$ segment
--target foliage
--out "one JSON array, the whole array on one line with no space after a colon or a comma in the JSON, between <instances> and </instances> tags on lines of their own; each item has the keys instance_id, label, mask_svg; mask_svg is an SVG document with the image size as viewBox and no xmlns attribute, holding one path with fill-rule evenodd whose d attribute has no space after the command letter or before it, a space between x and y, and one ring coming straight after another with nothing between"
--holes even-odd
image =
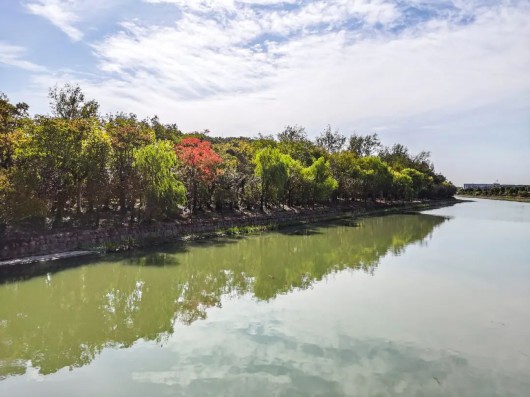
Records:
<instances>
[{"instance_id":1,"label":"foliage","mask_svg":"<svg viewBox=\"0 0 530 397\"><path fill-rule=\"evenodd\" d=\"M173 149L172 144L168 141L157 141L157 142L144 146L134 151L134 166L137 171L140 178L140 193L142 197L142 202L145 203L145 217L150 221L153 217L162 216L167 216L175 213L179 204L185 204L185 189L183 184L176 177L174 172L177 166L177 158Z\"/></svg>"},{"instance_id":2,"label":"foliage","mask_svg":"<svg viewBox=\"0 0 530 397\"><path fill-rule=\"evenodd\" d=\"M428 176L417 170L412 168L406 168L401 171L401 174L410 178L411 182L410 186L412 191L413 196L416 198L421 194L424 189L426 189L429 183L429 179Z\"/></svg>"},{"instance_id":3,"label":"foliage","mask_svg":"<svg viewBox=\"0 0 530 397\"><path fill-rule=\"evenodd\" d=\"M183 165L183 175L186 187L191 196L192 211L196 212L199 202L199 190L208 191L211 186L215 181L219 174L219 166L222 162L222 158L218 154L213 151L210 142L193 137L188 137L183 139L175 148L176 153Z\"/></svg>"},{"instance_id":4,"label":"foliage","mask_svg":"<svg viewBox=\"0 0 530 397\"><path fill-rule=\"evenodd\" d=\"M79 85L72 85L68 83L61 87L55 86L49 90L50 107L54 116L65 119L86 118L93 118L97 116L99 105L95 100L86 101L85 96Z\"/></svg>"},{"instance_id":5,"label":"foliage","mask_svg":"<svg viewBox=\"0 0 530 397\"><path fill-rule=\"evenodd\" d=\"M358 194L360 190L360 181L361 171L358 157L350 151L343 151L341 152L333 153L330 158L331 169L334 177L338 181L337 192L338 196L344 198L353 200Z\"/></svg>"},{"instance_id":6,"label":"foliage","mask_svg":"<svg viewBox=\"0 0 530 397\"><path fill-rule=\"evenodd\" d=\"M318 159L312 165L304 169L302 173L304 181L307 187L309 198L312 203L325 201L330 197L332 192L338 187L338 182L333 178L329 161L325 160L323 156Z\"/></svg>"},{"instance_id":7,"label":"foliage","mask_svg":"<svg viewBox=\"0 0 530 397\"><path fill-rule=\"evenodd\" d=\"M353 153L360 157L366 157L375 155L380 148L381 148L381 144L378 136L375 132L374 134L363 136L354 134L350 137L348 150Z\"/></svg>"},{"instance_id":8,"label":"foliage","mask_svg":"<svg viewBox=\"0 0 530 397\"><path fill-rule=\"evenodd\" d=\"M260 207L262 212L267 201L277 198L279 193L287 181L289 176L289 164L292 159L288 155L282 154L277 148L266 147L256 153L254 160L255 168L255 174L261 179L261 192Z\"/></svg>"},{"instance_id":9,"label":"foliage","mask_svg":"<svg viewBox=\"0 0 530 397\"><path fill-rule=\"evenodd\" d=\"M155 139L154 131L145 123L138 122L135 115L118 114L114 116L110 116L106 124L106 130L111 140L112 152L110 163L112 170L111 186L118 197L121 214L125 214L127 210L127 201L129 201L129 209L134 210L133 200L136 177L133 166L134 158L134 151L142 146L152 143Z\"/></svg>"},{"instance_id":10,"label":"foliage","mask_svg":"<svg viewBox=\"0 0 530 397\"><path fill-rule=\"evenodd\" d=\"M208 130L185 134L174 124L163 124L157 116L140 120L133 114L119 113L102 118L98 114L98 102L86 99L79 85L68 85L52 88L49 93L52 116L29 116L27 103L12 104L5 95L0 94L0 232L6 228L80 226L90 225L98 227L102 221L117 223L173 218L182 214L181 204L187 202L190 213L209 210L221 211L242 211L281 205L300 206L360 200L402 200L448 198L457 190L442 174L436 173L428 151L412 155L404 145L396 144L390 147L382 147L377 134L363 136L355 134L348 138L328 126L314 141L310 139L304 127L296 125L286 127L275 136L261 134L254 138L211 137ZM502 187L497 192L473 191L478 195L528 196L528 190Z\"/></svg>"},{"instance_id":11,"label":"foliage","mask_svg":"<svg viewBox=\"0 0 530 397\"><path fill-rule=\"evenodd\" d=\"M21 132L21 128L25 120L28 116L28 105L24 103L19 103L15 105L11 104L6 96L0 92L0 168L7 168L13 165L13 157L15 148L15 144L20 138Z\"/></svg>"},{"instance_id":12,"label":"foliage","mask_svg":"<svg viewBox=\"0 0 530 397\"><path fill-rule=\"evenodd\" d=\"M333 133L329 124L326 129L322 133L316 140L318 146L322 147L330 153L334 153L340 151L344 145L346 141L346 137L340 134L338 130Z\"/></svg>"},{"instance_id":13,"label":"foliage","mask_svg":"<svg viewBox=\"0 0 530 397\"><path fill-rule=\"evenodd\" d=\"M315 158L317 158L324 154L324 150L320 147L309 140L306 132L304 128L296 125L294 126L287 126L282 132L278 134L278 138L279 142L277 146L281 152L290 156L294 159L299 161L302 165L307 166L311 165ZM273 146L276 144L274 143L267 146Z\"/></svg>"},{"instance_id":14,"label":"foliage","mask_svg":"<svg viewBox=\"0 0 530 397\"><path fill-rule=\"evenodd\" d=\"M391 170L392 176L393 194L394 198L399 198L412 199L414 194L413 187L413 180L410 176L405 173L393 170Z\"/></svg>"},{"instance_id":15,"label":"foliage","mask_svg":"<svg viewBox=\"0 0 530 397\"><path fill-rule=\"evenodd\" d=\"M154 131L156 140L167 140L175 143L179 142L182 137L183 133L179 130L176 124L162 124L159 120L158 116L154 116L149 120L147 122L152 130Z\"/></svg>"},{"instance_id":16,"label":"foliage","mask_svg":"<svg viewBox=\"0 0 530 397\"><path fill-rule=\"evenodd\" d=\"M305 128L297 125L292 126L286 126L284 130L278 134L278 139L280 143L285 142L304 142L308 140L307 133L305 130Z\"/></svg>"},{"instance_id":17,"label":"foliage","mask_svg":"<svg viewBox=\"0 0 530 397\"><path fill-rule=\"evenodd\" d=\"M365 200L370 197L374 200L379 197L383 197L391 191L392 177L391 170L387 164L378 157L372 156L360 158L359 161L359 166L361 171L360 176L363 197Z\"/></svg>"},{"instance_id":18,"label":"foliage","mask_svg":"<svg viewBox=\"0 0 530 397\"><path fill-rule=\"evenodd\" d=\"M76 185L80 179L83 172L83 167L86 163L83 158L83 143L91 132L92 125L84 120L69 120L45 117L40 117L26 129L24 136L19 143L16 154L20 171L24 172L26 186L35 190L38 197L43 198L49 202L54 210L54 226L59 226L62 221L64 208L69 197L73 192Z\"/></svg>"}]
</instances>

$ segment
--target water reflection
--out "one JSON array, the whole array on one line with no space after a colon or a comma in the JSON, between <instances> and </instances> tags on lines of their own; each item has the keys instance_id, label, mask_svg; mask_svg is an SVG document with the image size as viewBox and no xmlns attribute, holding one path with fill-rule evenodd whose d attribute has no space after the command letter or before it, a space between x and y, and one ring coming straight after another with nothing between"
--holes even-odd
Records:
<instances>
[{"instance_id":1,"label":"water reflection","mask_svg":"<svg viewBox=\"0 0 530 397\"><path fill-rule=\"evenodd\" d=\"M206 317L208 308L221 306L222 297L249 295L260 301L267 301L296 289L305 289L333 272L352 269L373 273L381 257L388 253L400 254L408 244L425 240L446 218L437 216L412 214L370 218L359 223L339 222L239 239L226 239L175 246L158 251L119 257L109 256L95 263L69 262L74 267L22 281L0 284L0 379L11 375L24 374L30 365L43 374L51 374L64 367L74 368L88 364L107 347L130 347L139 339L162 342L174 332L175 322L190 324Z\"/></svg>"},{"instance_id":2,"label":"water reflection","mask_svg":"<svg viewBox=\"0 0 530 397\"><path fill-rule=\"evenodd\" d=\"M518 395L504 392L517 385L517 390L525 390L524 373L517 373L516 381L510 372L499 367L493 375L488 366L470 362L456 353L442 352L378 338L353 338L349 335L341 334L324 344L315 334L302 340L297 336L277 330L265 329L250 335L246 330L229 330L219 325L221 329L200 329L197 334L204 342L198 346L190 340L180 344L178 354L173 353L171 364L162 366L151 363L148 369L132 371L132 379L138 387L144 386L161 393L170 390L172 395L183 396L208 396L214 389L215 395L230 396L236 395L277 396L367 396L398 395L409 396L440 396L457 395L452 392L457 389L461 395L477 396ZM208 338L213 333L214 339Z\"/></svg>"}]
</instances>

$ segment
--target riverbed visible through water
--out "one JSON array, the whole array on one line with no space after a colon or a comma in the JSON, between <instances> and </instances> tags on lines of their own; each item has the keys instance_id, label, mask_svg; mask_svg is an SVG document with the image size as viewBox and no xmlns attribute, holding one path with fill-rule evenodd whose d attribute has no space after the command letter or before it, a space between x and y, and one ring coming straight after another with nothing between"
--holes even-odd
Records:
<instances>
[{"instance_id":1,"label":"riverbed visible through water","mask_svg":"<svg viewBox=\"0 0 530 397\"><path fill-rule=\"evenodd\" d=\"M223 238L162 246L155 249L33 265L23 274L0 279L0 396L461 396L530 396L530 203L477 200L425 212L343 220L234 238Z\"/></svg>"}]
</instances>

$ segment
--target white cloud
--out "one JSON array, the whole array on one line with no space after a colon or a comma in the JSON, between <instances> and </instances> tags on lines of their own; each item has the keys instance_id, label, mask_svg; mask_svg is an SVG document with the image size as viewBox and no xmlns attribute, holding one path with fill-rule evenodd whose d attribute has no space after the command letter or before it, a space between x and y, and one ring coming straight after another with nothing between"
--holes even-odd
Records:
<instances>
[{"instance_id":1,"label":"white cloud","mask_svg":"<svg viewBox=\"0 0 530 397\"><path fill-rule=\"evenodd\" d=\"M197 0L193 1L183 0L144 0L144 2L156 4L167 3L176 5L176 6L190 10L203 11L209 11L215 9L235 10L238 5L259 5L263 6L293 4L299 2L299 0Z\"/></svg>"},{"instance_id":2,"label":"white cloud","mask_svg":"<svg viewBox=\"0 0 530 397\"><path fill-rule=\"evenodd\" d=\"M129 79L139 74L148 73L154 78L164 79L165 84L174 89L173 98L193 99L232 92L251 92L268 87L285 63L282 59L294 58L288 51L290 46L296 46L313 37L337 36L336 29L343 31L341 25L353 17L364 18L364 23L391 22L398 14L393 7L375 2L370 3L366 1L351 2L340 0L308 3L291 11L270 10L266 11L246 8L239 2L215 0L192 2L184 2L180 0L157 0L174 3L184 9L182 16L174 26L146 26L137 21L122 24L122 31L93 46L100 61L102 71L118 73L122 78ZM230 7L237 7L238 12L227 17L223 13ZM266 37L280 37L279 43ZM201 12L206 8L211 12L205 15ZM328 28L322 28L322 23L329 24ZM341 50L331 44L330 49ZM245 4L257 4L247 0ZM328 47L325 39L322 47Z\"/></svg>"},{"instance_id":3,"label":"white cloud","mask_svg":"<svg viewBox=\"0 0 530 397\"><path fill-rule=\"evenodd\" d=\"M405 117L441 109L472 108L495 102L507 96L530 91L530 53L527 43L530 32L528 6L506 6L475 8L471 23L458 23L458 15L444 19L435 19L409 27L399 34L392 34L387 30L378 31L348 29L340 24L358 16L364 24L385 23L394 26L401 14L391 6L382 14L377 11L379 3L335 0L307 4L289 11L250 9L233 2L201 1L201 7L209 7L209 14L187 9L174 26L145 26L138 22L123 23L123 30L93 46L100 63L103 84L86 81L85 85L112 107L122 105L142 114L156 113L169 120L177 120L186 129L210 128L218 133L249 134L260 131L276 131L289 122L322 126L329 122L352 128L361 121L382 117ZM212 8L225 3L238 7L238 13L222 19ZM323 22L329 23L332 27L316 28Z\"/></svg>"},{"instance_id":4,"label":"white cloud","mask_svg":"<svg viewBox=\"0 0 530 397\"><path fill-rule=\"evenodd\" d=\"M24 56L26 52L25 48L18 46L11 45L0 41L0 64L3 64L26 70L33 72L38 72L46 70L41 66L31 62L24 59Z\"/></svg>"},{"instance_id":5,"label":"white cloud","mask_svg":"<svg viewBox=\"0 0 530 397\"><path fill-rule=\"evenodd\" d=\"M37 0L39 1L26 4L26 8L32 13L40 16L48 20L60 29L74 41L78 41L82 39L83 33L73 25L80 20L78 16L74 11L74 10L78 2L74 0Z\"/></svg>"},{"instance_id":6,"label":"white cloud","mask_svg":"<svg viewBox=\"0 0 530 397\"><path fill-rule=\"evenodd\" d=\"M100 17L106 15L110 9L128 3L136 2L138 0L24 0L24 6L30 12L47 20L62 31L73 41L81 41L84 37L83 30L94 30L94 27L87 22L98 24Z\"/></svg>"}]
</instances>

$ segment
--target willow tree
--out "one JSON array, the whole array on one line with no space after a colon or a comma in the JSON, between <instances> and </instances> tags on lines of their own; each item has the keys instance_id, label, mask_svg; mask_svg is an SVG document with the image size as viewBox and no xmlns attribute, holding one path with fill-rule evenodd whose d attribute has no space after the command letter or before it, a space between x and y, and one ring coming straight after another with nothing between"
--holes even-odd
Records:
<instances>
[{"instance_id":1,"label":"willow tree","mask_svg":"<svg viewBox=\"0 0 530 397\"><path fill-rule=\"evenodd\" d=\"M337 192L339 197L342 197L347 199L354 200L358 192L359 179L361 172L357 155L349 151L342 151L337 153L333 153L330 157L330 163L334 178L337 180L338 184Z\"/></svg>"},{"instance_id":2,"label":"willow tree","mask_svg":"<svg viewBox=\"0 0 530 397\"><path fill-rule=\"evenodd\" d=\"M393 170L391 171L392 177L392 186L393 194L394 198L401 199L408 199L412 198L413 194L413 182L411 177L405 173Z\"/></svg>"},{"instance_id":3,"label":"willow tree","mask_svg":"<svg viewBox=\"0 0 530 397\"><path fill-rule=\"evenodd\" d=\"M430 180L429 176L415 169L411 168L406 168L401 171L401 173L408 176L411 180L411 186L414 198L418 198L421 194L423 190L427 189L429 184Z\"/></svg>"},{"instance_id":4,"label":"willow tree","mask_svg":"<svg viewBox=\"0 0 530 397\"><path fill-rule=\"evenodd\" d=\"M318 201L323 201L329 199L333 191L337 189L339 183L333 177L329 161L326 161L324 157L320 157L310 166L303 170L303 176L308 189L310 199L313 205Z\"/></svg>"},{"instance_id":5,"label":"willow tree","mask_svg":"<svg viewBox=\"0 0 530 397\"><path fill-rule=\"evenodd\" d=\"M178 162L171 142L167 141L158 141L135 150L134 155L134 166L140 178L140 187L139 191L144 205L144 213L147 220L160 216L165 217L174 214L180 205L185 203L186 194L186 190L182 182L177 179L175 173Z\"/></svg>"},{"instance_id":6,"label":"willow tree","mask_svg":"<svg viewBox=\"0 0 530 397\"><path fill-rule=\"evenodd\" d=\"M367 157L359 158L359 166L361 171L360 178L363 194L363 198L366 200L370 196L374 200L378 197L382 197L391 189L392 183L392 176L390 167L378 157L374 156Z\"/></svg>"},{"instance_id":7,"label":"willow tree","mask_svg":"<svg viewBox=\"0 0 530 397\"><path fill-rule=\"evenodd\" d=\"M255 170L255 174L260 178L261 186L260 209L263 211L268 201L277 197L279 193L283 188L288 179L289 173L289 164L292 159L287 155L281 153L277 148L267 147L257 152L254 158Z\"/></svg>"}]
</instances>

